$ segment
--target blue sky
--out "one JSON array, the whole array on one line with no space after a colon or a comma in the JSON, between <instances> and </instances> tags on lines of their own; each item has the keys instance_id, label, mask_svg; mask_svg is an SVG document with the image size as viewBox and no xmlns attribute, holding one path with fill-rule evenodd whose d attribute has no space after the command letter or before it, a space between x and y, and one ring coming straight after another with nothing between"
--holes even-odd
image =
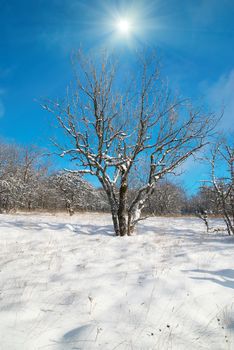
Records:
<instances>
[{"instance_id":1,"label":"blue sky","mask_svg":"<svg viewBox=\"0 0 234 350\"><path fill-rule=\"evenodd\" d=\"M41 109L37 100L48 97L62 96L71 78L70 59L71 51L81 46L87 52L103 49L118 50L125 60L130 60L135 51L144 47L153 47L159 50L165 72L171 85L185 96L200 100L218 113L225 104L225 113L219 127L227 131L233 130L234 106L234 0L193 0L117 1L33 0L9 1L1 0L0 5L0 136L22 144L34 143L47 147L51 129L48 115ZM134 23L134 29L128 38L117 36L112 30L119 16L130 17ZM189 181L185 181L187 186L193 188L195 183L202 174L202 167L197 167L190 161L189 166L193 171Z\"/></svg>"}]
</instances>

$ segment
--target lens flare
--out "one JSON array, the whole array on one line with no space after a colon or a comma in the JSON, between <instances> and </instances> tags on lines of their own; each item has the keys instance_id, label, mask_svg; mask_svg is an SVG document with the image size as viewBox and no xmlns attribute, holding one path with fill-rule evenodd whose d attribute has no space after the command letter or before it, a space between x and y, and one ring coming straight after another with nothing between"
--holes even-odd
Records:
<instances>
[{"instance_id":1,"label":"lens flare","mask_svg":"<svg viewBox=\"0 0 234 350\"><path fill-rule=\"evenodd\" d=\"M129 33L131 30L131 24L129 20L124 18L123 18L119 20L117 24L117 28L120 33L125 34L129 34Z\"/></svg>"}]
</instances>

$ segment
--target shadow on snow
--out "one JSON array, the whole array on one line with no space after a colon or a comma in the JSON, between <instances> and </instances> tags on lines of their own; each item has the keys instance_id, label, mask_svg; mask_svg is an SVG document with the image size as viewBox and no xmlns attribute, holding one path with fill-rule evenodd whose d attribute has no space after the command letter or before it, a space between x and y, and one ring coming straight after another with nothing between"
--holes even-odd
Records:
<instances>
[{"instance_id":1,"label":"shadow on snow","mask_svg":"<svg viewBox=\"0 0 234 350\"><path fill-rule=\"evenodd\" d=\"M61 231L65 230L73 232L74 234L89 235L95 235L114 236L114 231L112 225L105 225L103 226L91 224L77 224L66 222L68 223L59 223L37 222L30 222L22 220L18 220L13 222L11 221L2 221L0 224L0 228L14 227L25 230L30 230L41 231L46 230L57 231Z\"/></svg>"},{"instance_id":2,"label":"shadow on snow","mask_svg":"<svg viewBox=\"0 0 234 350\"><path fill-rule=\"evenodd\" d=\"M214 271L210 270L199 269L195 269L193 270L185 270L182 272L191 272L197 274L202 274L202 276L190 276L191 279L198 280L204 280L213 282L222 286L225 287L229 288L234 289L234 271L233 269L229 269L215 270Z\"/></svg>"}]
</instances>

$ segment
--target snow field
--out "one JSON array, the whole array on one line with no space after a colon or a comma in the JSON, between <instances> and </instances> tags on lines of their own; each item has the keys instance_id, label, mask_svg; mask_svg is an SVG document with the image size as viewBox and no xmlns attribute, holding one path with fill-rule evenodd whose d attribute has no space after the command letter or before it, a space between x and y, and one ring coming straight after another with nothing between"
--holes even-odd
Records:
<instances>
[{"instance_id":1,"label":"snow field","mask_svg":"<svg viewBox=\"0 0 234 350\"><path fill-rule=\"evenodd\" d=\"M142 350L158 349L195 350L205 349L230 350L234 348L234 238L219 234L206 234L204 224L197 218L151 218L140 224L137 229L137 235L132 237L114 237L110 215L85 213L69 217L65 215L1 215L0 228L1 253L0 258L0 349L7 350L67 349Z\"/></svg>"}]
</instances>

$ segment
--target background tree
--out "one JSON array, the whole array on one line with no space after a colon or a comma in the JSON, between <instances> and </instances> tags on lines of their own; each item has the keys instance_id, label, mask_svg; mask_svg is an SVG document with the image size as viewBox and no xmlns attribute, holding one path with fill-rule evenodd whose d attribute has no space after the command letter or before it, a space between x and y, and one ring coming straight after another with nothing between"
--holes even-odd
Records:
<instances>
[{"instance_id":1,"label":"background tree","mask_svg":"<svg viewBox=\"0 0 234 350\"><path fill-rule=\"evenodd\" d=\"M210 216L221 216L225 222L229 235L234 234L234 149L232 141L227 141L227 139L218 140L210 149L210 154L204 157L204 161L210 165L210 178L202 181L202 184L199 189L198 193L189 200L187 206L189 213L195 213L205 222L208 232L210 228L209 220Z\"/></svg>"},{"instance_id":2,"label":"background tree","mask_svg":"<svg viewBox=\"0 0 234 350\"><path fill-rule=\"evenodd\" d=\"M38 199L42 190L43 181L48 174L49 164L47 158L44 157L42 150L35 146L30 146L26 147L21 147L20 152L20 167L19 174L22 184L22 197L20 201L22 207L30 210L34 209L39 208L39 203Z\"/></svg>"},{"instance_id":3,"label":"background tree","mask_svg":"<svg viewBox=\"0 0 234 350\"><path fill-rule=\"evenodd\" d=\"M1 211L5 211L7 212L15 208L19 200L20 195L22 190L22 182L19 176L20 163L19 156L19 147L13 144L8 144L2 141L0 143L0 205Z\"/></svg>"},{"instance_id":4,"label":"background tree","mask_svg":"<svg viewBox=\"0 0 234 350\"><path fill-rule=\"evenodd\" d=\"M228 142L227 139L216 144L212 151L210 162L211 166L211 178L210 182L212 186L213 193L217 207L223 218L225 222L227 229L229 235L234 235L234 148L233 141ZM222 169L223 176L217 176L217 168Z\"/></svg>"},{"instance_id":5,"label":"background tree","mask_svg":"<svg viewBox=\"0 0 234 350\"><path fill-rule=\"evenodd\" d=\"M9 211L23 208L29 210L38 208L38 197L41 189L42 181L47 173L48 167L42 156L42 151L35 146L23 147L13 144L8 144L2 141L0 144L0 207L2 211L10 212Z\"/></svg>"},{"instance_id":6,"label":"background tree","mask_svg":"<svg viewBox=\"0 0 234 350\"><path fill-rule=\"evenodd\" d=\"M123 66L117 71L117 65L112 63L111 59L104 58L97 64L78 53L76 57L76 67L75 82L72 88L68 89L66 98L60 101L47 101L42 106L48 111L54 114L61 130L65 135L63 143L61 135L56 144L60 156L69 156L76 164L78 174L89 174L97 177L106 193L110 205L114 227L116 235L130 235L133 231L136 224L141 218L141 213L146 203L147 198L154 192L156 183L167 174L173 172L180 164L206 144L206 138L212 130L211 116L203 113L201 109L194 109L187 101L174 97L162 81L160 77L158 63L153 55L147 59L138 61L134 78L129 89L120 78L125 74L129 77L129 72L123 71ZM141 158L145 159L148 169L145 183L137 192L131 203L127 204L127 196L129 188L129 177L133 168Z\"/></svg>"},{"instance_id":7,"label":"background tree","mask_svg":"<svg viewBox=\"0 0 234 350\"><path fill-rule=\"evenodd\" d=\"M183 210L185 202L186 194L182 187L173 183L167 179L163 179L156 184L154 192L148 199L145 209L145 211L151 213L155 215L181 214Z\"/></svg>"},{"instance_id":8,"label":"background tree","mask_svg":"<svg viewBox=\"0 0 234 350\"><path fill-rule=\"evenodd\" d=\"M52 208L63 209L65 208L71 216L76 210L80 211L87 210L92 210L103 211L107 204L100 191L97 190L82 177L78 174L73 172L67 172L61 171L50 176L49 181L49 188L53 191L53 195L49 195L53 200Z\"/></svg>"}]
</instances>

